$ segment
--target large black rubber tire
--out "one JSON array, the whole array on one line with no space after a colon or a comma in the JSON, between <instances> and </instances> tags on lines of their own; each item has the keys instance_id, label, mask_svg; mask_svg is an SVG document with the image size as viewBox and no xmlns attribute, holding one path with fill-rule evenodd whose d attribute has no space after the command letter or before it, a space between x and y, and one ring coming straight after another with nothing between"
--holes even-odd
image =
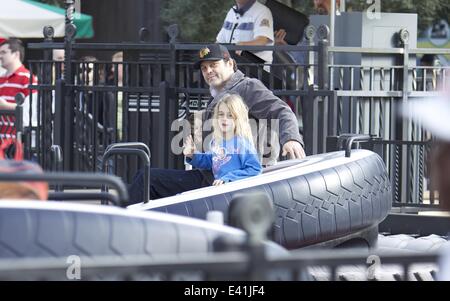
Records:
<instances>
[{"instance_id":1,"label":"large black rubber tire","mask_svg":"<svg viewBox=\"0 0 450 301\"><path fill-rule=\"evenodd\" d=\"M323 162L334 160L339 160L343 164L336 164L332 167L304 174L300 166L298 176L253 187L240 189L237 193L248 193L250 202L252 193L265 191L273 201L276 213L276 217L273 226L273 240L286 248L293 249L320 243L349 235L363 229L368 229L380 223L387 215L392 205L391 188L385 165L381 158L375 153L363 150L355 150L352 155L359 153L360 159L346 160L343 152L332 153L308 157L307 160ZM231 192L210 197L180 202L151 208L153 210L204 219L208 210L220 210L227 218L229 204L235 192ZM281 163L285 166L290 163Z\"/></svg>"},{"instance_id":2,"label":"large black rubber tire","mask_svg":"<svg viewBox=\"0 0 450 301\"><path fill-rule=\"evenodd\" d=\"M245 233L240 230L193 219L154 212L135 212L121 208L92 205L69 204L50 202L35 202L1 201L0 206L0 258L10 258L63 257L74 255L85 257L98 256L114 256L147 255L153 258L159 255L174 255L213 252L213 242L219 236L234 241L245 241ZM283 248L268 243L269 252L283 252Z\"/></svg>"}]
</instances>

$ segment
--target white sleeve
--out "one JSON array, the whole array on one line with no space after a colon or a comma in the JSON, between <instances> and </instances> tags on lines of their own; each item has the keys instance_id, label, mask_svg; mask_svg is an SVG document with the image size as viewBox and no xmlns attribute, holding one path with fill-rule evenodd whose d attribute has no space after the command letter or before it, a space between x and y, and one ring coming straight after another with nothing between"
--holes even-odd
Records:
<instances>
[{"instance_id":1,"label":"white sleeve","mask_svg":"<svg viewBox=\"0 0 450 301\"><path fill-rule=\"evenodd\" d=\"M225 32L224 32L225 30L223 26L222 27L218 34L216 38L216 42L219 43L226 43L225 40Z\"/></svg>"},{"instance_id":2,"label":"white sleeve","mask_svg":"<svg viewBox=\"0 0 450 301\"><path fill-rule=\"evenodd\" d=\"M262 10L260 14L257 17L255 21L254 28L254 38L261 36L267 37L269 39L273 42L274 40L273 19L270 9L266 8L267 9Z\"/></svg>"},{"instance_id":3,"label":"white sleeve","mask_svg":"<svg viewBox=\"0 0 450 301\"><path fill-rule=\"evenodd\" d=\"M30 113L30 97L33 102L32 114L32 126L35 127L37 126L37 113L38 115L37 105L38 101L37 96L37 92L34 92L25 98L23 105L23 124L24 128L29 126L30 118L29 111Z\"/></svg>"},{"instance_id":4,"label":"white sleeve","mask_svg":"<svg viewBox=\"0 0 450 301\"><path fill-rule=\"evenodd\" d=\"M229 17L231 9L227 14L222 24L222 26L216 38L216 42L219 43L227 43L230 41L227 41L226 37L226 33L225 24L229 19Z\"/></svg>"}]
</instances>

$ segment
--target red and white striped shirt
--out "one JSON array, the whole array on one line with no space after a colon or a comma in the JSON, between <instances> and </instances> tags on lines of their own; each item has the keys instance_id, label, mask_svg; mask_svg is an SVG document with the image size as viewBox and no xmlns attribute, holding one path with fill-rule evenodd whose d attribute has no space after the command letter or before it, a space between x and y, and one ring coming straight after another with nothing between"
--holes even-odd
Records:
<instances>
[{"instance_id":1,"label":"red and white striped shirt","mask_svg":"<svg viewBox=\"0 0 450 301\"><path fill-rule=\"evenodd\" d=\"M22 92L25 96L25 101L23 105L23 124L25 127L30 126L30 92L35 93L36 90L31 91L28 87L30 83L30 71L21 65L15 72L7 76L0 76L0 98L1 98L10 103L15 103L15 95ZM16 129L10 123L15 120L15 117L0 116L0 136L5 136L7 138L4 134L15 135ZM32 126L37 126L37 103L36 99L33 103L33 111ZM33 74L32 79L32 85L37 84L37 78Z\"/></svg>"},{"instance_id":2,"label":"red and white striped shirt","mask_svg":"<svg viewBox=\"0 0 450 301\"><path fill-rule=\"evenodd\" d=\"M27 88L30 83L30 71L23 66L18 68L15 72L8 76L0 76L0 97L11 103L15 103L15 95L21 92L27 97L30 93L30 89ZM37 78L33 74L32 79L32 85L37 84Z\"/></svg>"}]
</instances>

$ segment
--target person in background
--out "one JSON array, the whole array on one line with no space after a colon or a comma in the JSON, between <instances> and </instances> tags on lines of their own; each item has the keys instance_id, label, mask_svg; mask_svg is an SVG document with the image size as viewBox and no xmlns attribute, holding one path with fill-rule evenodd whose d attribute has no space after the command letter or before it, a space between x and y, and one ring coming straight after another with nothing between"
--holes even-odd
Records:
<instances>
[{"instance_id":1,"label":"person in background","mask_svg":"<svg viewBox=\"0 0 450 301\"><path fill-rule=\"evenodd\" d=\"M212 44L200 49L194 68L200 69L205 81L210 87L211 98L206 108L197 119L202 123L200 137L203 145L209 145L207 139L210 133L206 126L213 116L214 109L225 94L239 94L248 108L249 116L257 123L264 119L269 124L273 121L278 122L279 129L271 129L269 137L257 137L263 141L262 148L257 147L258 154L262 156L261 163L266 166L275 164L280 154L280 145L282 149L282 156L287 156L291 159L299 159L305 157L302 137L299 132L298 122L296 116L286 103L277 97L258 80L246 77L241 71L237 70L236 62L231 58L227 48L219 44ZM142 169L136 173L132 183L129 187L130 199L132 203L142 202L144 185L149 185L144 182L144 170ZM197 181L203 181L205 186L211 185L215 179L211 171L194 169L190 171L179 170L183 177L192 179L197 176ZM150 173L150 182L156 181L173 181L173 176L164 169L153 169ZM167 196L163 192L157 192L160 198ZM187 171L189 174L184 175Z\"/></svg>"},{"instance_id":2,"label":"person in background","mask_svg":"<svg viewBox=\"0 0 450 301\"><path fill-rule=\"evenodd\" d=\"M4 182L0 181L0 199L7 199L22 200L26 199L35 200L47 200L48 196L48 182L15 181L13 182ZM43 170L38 164L28 161L0 160L0 174L42 174Z\"/></svg>"},{"instance_id":3,"label":"person in background","mask_svg":"<svg viewBox=\"0 0 450 301\"><path fill-rule=\"evenodd\" d=\"M37 85L37 79L22 63L25 56L25 50L21 40L15 38L11 38L0 43L0 61L1 65L7 72L0 77L0 109L13 111L16 108L15 97L18 93L23 93L26 98L23 107L23 122L24 126L30 126L30 117L29 113L30 109L30 89L28 88L29 84ZM33 105L32 126L37 126L37 100L33 100Z\"/></svg>"},{"instance_id":4,"label":"person in background","mask_svg":"<svg viewBox=\"0 0 450 301\"><path fill-rule=\"evenodd\" d=\"M272 14L269 8L255 0L235 0L236 5L231 8L227 14L222 27L216 38L216 43L229 43L247 46L266 46L273 45L274 41L273 20ZM273 63L272 51L261 51L253 53L267 63ZM239 50L237 54L241 53Z\"/></svg>"},{"instance_id":5,"label":"person in background","mask_svg":"<svg viewBox=\"0 0 450 301\"><path fill-rule=\"evenodd\" d=\"M331 8L331 0L314 0L314 10L316 14L323 15L329 15ZM274 32L275 45L287 45L289 44L285 41L286 33L285 29L281 29ZM306 53L304 52L293 51L291 54L295 61L300 64L306 64ZM304 37L297 45L302 46L308 46L308 43ZM339 14L340 0L336 0L336 13Z\"/></svg>"},{"instance_id":6,"label":"person in background","mask_svg":"<svg viewBox=\"0 0 450 301\"><path fill-rule=\"evenodd\" d=\"M6 69L4 69L1 65L0 63L0 77L3 76L6 71ZM5 39L0 37L0 44L5 41Z\"/></svg>"},{"instance_id":7,"label":"person in background","mask_svg":"<svg viewBox=\"0 0 450 301\"><path fill-rule=\"evenodd\" d=\"M113 54L112 59L113 64L111 68L111 72L110 83L118 87L123 87L123 53L124 52L120 51ZM119 141L122 139L123 131L122 127L123 125L123 91L119 91L113 94L113 98L115 106L112 106L117 108L116 112L117 124L117 138ZM108 104L111 105L111 103Z\"/></svg>"},{"instance_id":8,"label":"person in background","mask_svg":"<svg viewBox=\"0 0 450 301\"><path fill-rule=\"evenodd\" d=\"M64 73L65 67L64 63L65 57L65 50L63 49L54 49L52 50L53 70L53 81L56 82L56 80L60 79L64 79Z\"/></svg>"}]
</instances>

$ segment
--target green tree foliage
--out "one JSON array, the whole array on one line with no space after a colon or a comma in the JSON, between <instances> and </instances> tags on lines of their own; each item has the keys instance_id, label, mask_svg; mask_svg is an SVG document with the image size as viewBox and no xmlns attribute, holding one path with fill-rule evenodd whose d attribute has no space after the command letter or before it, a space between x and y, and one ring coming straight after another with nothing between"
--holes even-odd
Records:
<instances>
[{"instance_id":1,"label":"green tree foliage","mask_svg":"<svg viewBox=\"0 0 450 301\"><path fill-rule=\"evenodd\" d=\"M162 9L161 17L165 24L178 24L180 29L181 40L185 42L214 42L217 34L222 26L226 14L235 2L232 0L225 0L221 1L215 0L166 0Z\"/></svg>"},{"instance_id":2,"label":"green tree foliage","mask_svg":"<svg viewBox=\"0 0 450 301\"><path fill-rule=\"evenodd\" d=\"M165 0L162 12L162 18L166 24L170 24L177 23L180 28L182 40L188 42L210 42L214 41L217 34L223 23L226 13L235 2L232 0L226 0L222 1L214 0ZM433 23L434 20L445 18L448 22L450 11L450 0L381 0L381 12L414 13L418 13L418 27L419 31L424 30ZM314 12L313 0L278 0L308 15L315 13ZM371 4L373 0L368 4L366 0L346 0L347 11L365 11Z\"/></svg>"},{"instance_id":3,"label":"green tree foliage","mask_svg":"<svg viewBox=\"0 0 450 301\"><path fill-rule=\"evenodd\" d=\"M444 18L448 20L448 15L450 6L448 0L387 0L380 0L382 12L409 13L418 13L418 27L419 31L425 30L427 28L437 19ZM364 0L351 0L347 2L347 11L365 11L370 5ZM441 14L446 11L447 12L445 16Z\"/></svg>"},{"instance_id":4,"label":"green tree foliage","mask_svg":"<svg viewBox=\"0 0 450 301\"><path fill-rule=\"evenodd\" d=\"M419 30L424 30L433 23L436 19L449 19L450 9L450 4L449 0L380 0L381 12L404 13L418 13L418 26ZM364 11L372 5L376 0L346 0L346 11ZM294 8L308 15L314 13L313 0L289 0Z\"/></svg>"}]
</instances>

